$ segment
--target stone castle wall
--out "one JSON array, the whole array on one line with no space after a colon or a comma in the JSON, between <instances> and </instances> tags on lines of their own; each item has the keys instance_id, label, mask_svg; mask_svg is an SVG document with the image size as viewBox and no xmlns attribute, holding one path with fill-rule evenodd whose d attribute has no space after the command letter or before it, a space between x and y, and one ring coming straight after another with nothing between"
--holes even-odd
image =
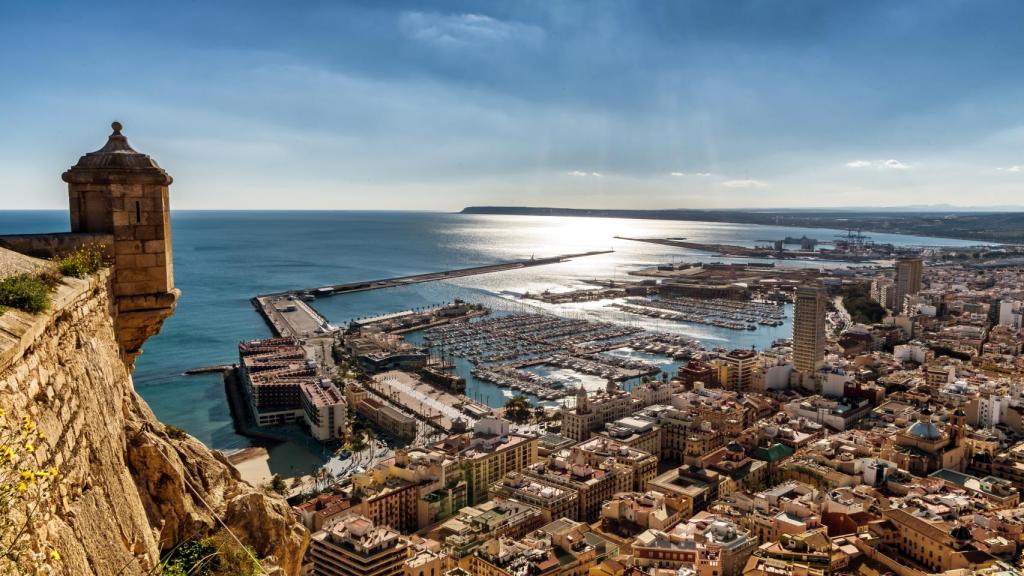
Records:
<instances>
[{"instance_id":1,"label":"stone castle wall","mask_svg":"<svg viewBox=\"0 0 1024 576\"><path fill-rule=\"evenodd\" d=\"M45 465L59 469L54 505L38 536L62 554L56 572L70 576L151 574L162 553L186 540L211 534L219 529L214 515L225 521L235 534L278 567L273 573L297 574L308 535L294 520L285 501L244 483L222 456L190 437L171 437L135 391L116 333L110 273L106 271L86 280L67 278L58 289L51 312L32 316L12 309L0 315L0 405L10 414L31 416L49 439Z\"/></svg>"},{"instance_id":2,"label":"stone castle wall","mask_svg":"<svg viewBox=\"0 0 1024 576\"><path fill-rule=\"evenodd\" d=\"M90 244L103 246L108 257L113 257L113 235L104 233L51 233L45 234L0 235L0 246L19 253L34 257L48 259L58 255L68 254L82 247Z\"/></svg>"}]
</instances>

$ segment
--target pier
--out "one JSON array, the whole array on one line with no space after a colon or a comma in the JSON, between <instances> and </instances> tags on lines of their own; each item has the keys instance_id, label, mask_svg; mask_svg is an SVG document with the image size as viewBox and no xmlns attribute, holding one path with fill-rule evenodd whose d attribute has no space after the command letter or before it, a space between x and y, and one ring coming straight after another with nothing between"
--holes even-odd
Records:
<instances>
[{"instance_id":1,"label":"pier","mask_svg":"<svg viewBox=\"0 0 1024 576\"><path fill-rule=\"evenodd\" d=\"M257 298L277 297L308 294L318 297L395 287L418 283L429 282L524 268L559 263L575 258L612 253L612 249L571 254L542 258L533 258L489 265L480 266L376 280L356 282L324 286L316 288L261 295Z\"/></svg>"},{"instance_id":2,"label":"pier","mask_svg":"<svg viewBox=\"0 0 1024 576\"><path fill-rule=\"evenodd\" d=\"M489 265L479 266L384 279L356 282L259 295L250 300L264 318L276 336L303 338L327 335L337 332L338 328L333 326L306 301L321 297L395 287L519 269L564 262L574 258L612 253L612 250L602 250L540 258L533 258Z\"/></svg>"}]
</instances>

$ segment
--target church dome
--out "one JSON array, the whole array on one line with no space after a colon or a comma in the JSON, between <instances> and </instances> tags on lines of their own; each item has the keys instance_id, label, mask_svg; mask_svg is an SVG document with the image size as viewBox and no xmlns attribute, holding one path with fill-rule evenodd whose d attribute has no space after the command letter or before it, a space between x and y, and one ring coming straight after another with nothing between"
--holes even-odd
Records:
<instances>
[{"instance_id":1,"label":"church dome","mask_svg":"<svg viewBox=\"0 0 1024 576\"><path fill-rule=\"evenodd\" d=\"M938 427L932 422L921 421L915 423L908 428L906 432L909 435L920 439L929 440L938 440L942 434Z\"/></svg>"}]
</instances>

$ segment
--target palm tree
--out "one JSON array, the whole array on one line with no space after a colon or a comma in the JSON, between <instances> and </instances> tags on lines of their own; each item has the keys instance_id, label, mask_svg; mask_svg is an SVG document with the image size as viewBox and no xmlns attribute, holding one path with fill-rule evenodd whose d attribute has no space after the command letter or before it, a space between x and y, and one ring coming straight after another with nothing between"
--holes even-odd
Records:
<instances>
[{"instance_id":1,"label":"palm tree","mask_svg":"<svg viewBox=\"0 0 1024 576\"><path fill-rule=\"evenodd\" d=\"M526 397L522 395L517 395L507 400L504 406L504 414L506 418L515 423L524 423L530 420L531 405Z\"/></svg>"}]
</instances>

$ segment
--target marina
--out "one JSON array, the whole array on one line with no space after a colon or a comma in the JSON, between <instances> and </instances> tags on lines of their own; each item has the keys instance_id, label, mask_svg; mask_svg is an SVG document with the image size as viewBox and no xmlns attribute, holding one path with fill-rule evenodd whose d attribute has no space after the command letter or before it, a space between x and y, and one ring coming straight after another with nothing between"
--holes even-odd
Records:
<instances>
[{"instance_id":1,"label":"marina","mask_svg":"<svg viewBox=\"0 0 1024 576\"><path fill-rule=\"evenodd\" d=\"M538 368L555 368L559 373L596 377L603 381L619 382L660 374L661 367L653 363L607 352L623 349L644 351L669 358L685 358L701 347L696 342L683 336L645 332L639 328L618 324L537 314L513 314L505 316L432 328L426 331L423 340L442 356L448 355L468 360L471 365L471 376L479 380L531 396L542 401L558 400L575 393L575 386L569 383L583 378L559 378L537 373Z\"/></svg>"},{"instance_id":2,"label":"marina","mask_svg":"<svg viewBox=\"0 0 1024 576\"><path fill-rule=\"evenodd\" d=\"M705 299L687 297L628 298L625 303L616 303L609 305L629 313L667 320L711 325L736 330L756 330L759 325L777 327L782 325L786 317L784 306L778 303L749 300L737 300L721 298Z\"/></svg>"}]
</instances>

